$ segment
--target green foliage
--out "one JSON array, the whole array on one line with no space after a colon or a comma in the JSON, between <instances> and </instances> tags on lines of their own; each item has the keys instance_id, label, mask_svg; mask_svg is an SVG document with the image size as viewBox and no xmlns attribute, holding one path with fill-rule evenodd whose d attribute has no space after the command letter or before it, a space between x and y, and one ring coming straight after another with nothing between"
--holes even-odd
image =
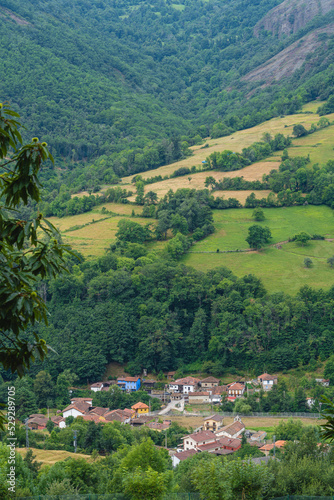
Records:
<instances>
[{"instance_id":1,"label":"green foliage","mask_svg":"<svg viewBox=\"0 0 334 500\"><path fill-rule=\"evenodd\" d=\"M271 238L271 232L269 228L267 226L263 227L259 225L254 225L248 228L248 236L246 240L250 247L253 248L259 249L263 247L264 245L268 244Z\"/></svg>"},{"instance_id":2,"label":"green foliage","mask_svg":"<svg viewBox=\"0 0 334 500\"><path fill-rule=\"evenodd\" d=\"M302 124L295 124L293 128L293 135L298 138L304 136L308 134L308 132Z\"/></svg>"},{"instance_id":3,"label":"green foliage","mask_svg":"<svg viewBox=\"0 0 334 500\"><path fill-rule=\"evenodd\" d=\"M43 218L42 213L30 220L21 220L19 208L40 200L40 186L38 175L42 165L47 160L53 161L45 143L40 143L36 137L28 144L22 145L19 131L19 115L11 110L7 105L0 104L0 166L3 170L0 183L0 196L4 203L0 211L0 227L1 231L0 254L1 264L0 285L0 328L1 334L0 361L5 369L22 376L25 370L37 356L43 359L47 351L47 344L34 332L29 341L25 338L24 333L29 326L35 326L37 322L48 322L45 302L36 291L39 280L56 276L65 266L63 255L64 247L58 244L58 234L54 227ZM44 242L40 234L45 236Z\"/></svg>"},{"instance_id":4,"label":"green foliage","mask_svg":"<svg viewBox=\"0 0 334 500\"><path fill-rule=\"evenodd\" d=\"M311 239L311 237L308 233L304 232L302 232L297 234L296 234L293 239L293 241L295 241L301 245L302 246L306 246Z\"/></svg>"},{"instance_id":5,"label":"green foliage","mask_svg":"<svg viewBox=\"0 0 334 500\"><path fill-rule=\"evenodd\" d=\"M311 259L308 257L307 256L304 260L304 265L307 269L308 268L312 267L313 263L312 259Z\"/></svg>"},{"instance_id":6,"label":"green foliage","mask_svg":"<svg viewBox=\"0 0 334 500\"><path fill-rule=\"evenodd\" d=\"M263 210L259 207L257 208L255 208L252 214L252 217L257 221L261 221L265 220L265 216Z\"/></svg>"}]
</instances>

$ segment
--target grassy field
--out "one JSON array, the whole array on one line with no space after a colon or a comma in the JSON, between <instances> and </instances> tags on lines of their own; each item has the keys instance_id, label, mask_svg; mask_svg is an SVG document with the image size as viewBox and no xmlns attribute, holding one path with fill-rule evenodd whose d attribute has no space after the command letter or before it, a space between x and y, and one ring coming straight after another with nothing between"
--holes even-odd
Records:
<instances>
[{"instance_id":1,"label":"grassy field","mask_svg":"<svg viewBox=\"0 0 334 500\"><path fill-rule=\"evenodd\" d=\"M241 170L229 172L222 172L210 171L200 172L186 176L178 177L151 184L145 185L145 192L152 191L156 192L159 198L163 197L171 188L174 192L178 189L186 187L194 189L205 189L205 181L208 176L214 177L217 180L221 180L226 177L231 178L239 177L243 176L245 180L253 181L254 180L262 180L263 174L269 174L271 170L278 169L280 162L275 158L261 162L258 162L248 166ZM260 197L266 196L270 191L266 191L267 194L265 195L260 191L256 194ZM245 198L239 191L240 201L245 199L248 195L248 193ZM136 195L129 198L130 201L134 201L136 196ZM232 195L228 195L229 192L225 192L227 193L226 197L232 197Z\"/></svg>"},{"instance_id":2,"label":"grassy field","mask_svg":"<svg viewBox=\"0 0 334 500\"><path fill-rule=\"evenodd\" d=\"M80 252L86 257L98 257L103 255L108 247L116 240L117 226L119 221L125 218L122 215L116 216L101 213L101 207L93 211L78 215L61 218L51 217L49 219L59 230L62 235L64 243L69 244L76 250ZM106 209L115 213L120 213L123 208L123 215L130 215L133 209L139 213L142 211L142 207L134 207L130 205L116 204L108 203L104 205ZM144 225L149 223L156 224L156 220L145 218L136 217L132 219L138 223Z\"/></svg>"},{"instance_id":3,"label":"grassy field","mask_svg":"<svg viewBox=\"0 0 334 500\"><path fill-rule=\"evenodd\" d=\"M327 259L334 255L334 243L330 241L311 241L306 247L301 247L294 243L283 244L281 250L271 246L257 252L221 253L225 250L247 249L248 245L245 239L248 233L248 227L254 223L251 209L215 211L214 216L216 232L193 246L191 252L204 252L202 253L191 253L182 258L185 264L204 271L221 266L227 267L240 277L246 274L254 274L261 279L269 292L288 291L292 294L296 293L301 286L307 285L319 288L328 288L334 284L334 271L327 263ZM330 239L334 237L334 222L333 211L328 207L303 206L299 207L264 209L266 220L260 224L270 227L272 234L272 244L283 242L298 232L305 231L311 234L320 234ZM310 257L313 262L313 267L305 269L304 264L304 257ZM205 252L215 252L206 254Z\"/></svg>"},{"instance_id":4,"label":"grassy field","mask_svg":"<svg viewBox=\"0 0 334 500\"><path fill-rule=\"evenodd\" d=\"M79 453L75 453L69 452L62 450L43 450L34 448L30 448L33 452L36 457L36 462L41 462L43 466L46 465L53 465L57 462L64 460L67 458L74 458L76 459L83 458L89 462L92 462L92 457L89 455ZM24 458L26 454L27 450L26 448L16 448L16 451Z\"/></svg>"},{"instance_id":5,"label":"grassy field","mask_svg":"<svg viewBox=\"0 0 334 500\"><path fill-rule=\"evenodd\" d=\"M261 140L263 133L268 132L273 135L280 133L292 136L293 126L296 124L302 124L306 129L310 129L312 123L318 123L320 116L315 112L321 103L317 102L309 103L303 107L303 113L275 118L251 128L239 131L229 136L216 139L209 139L206 141L207 147L203 149L203 145L190 147L194 155L178 162L160 167L157 169L141 173L142 177L146 178L158 175L169 175L179 168L184 167L191 168L193 165L200 166L207 157L215 151L232 150L232 151L241 152L243 148L248 146L257 141ZM301 152L308 144L307 153L316 153L316 157L320 156L323 149L323 159L328 151L326 147L327 136L333 135L333 130L334 124L326 129L320 130L309 136L294 140L294 147L290 148L292 154L299 155L306 154ZM123 177L122 184L131 184L131 180L133 176ZM334 114L326 115L331 122L334 118ZM334 151L330 150L330 159L334 157ZM185 184L188 184L187 176L182 178ZM244 169L238 171L239 175L243 175ZM314 148L315 144L319 144L318 148ZM206 171L205 174L210 175Z\"/></svg>"},{"instance_id":6,"label":"grassy field","mask_svg":"<svg viewBox=\"0 0 334 500\"><path fill-rule=\"evenodd\" d=\"M271 417L243 417L242 420L246 427L246 429L255 430L260 430L264 429L268 432L272 432L274 427L278 425L282 420L287 420L287 418ZM197 416L176 415L174 416L168 416L168 420L169 419L177 423L182 426L194 429L202 425L203 425L203 417ZM308 418L297 418L297 420L301 420L304 425L319 425L324 423L324 421L316 419ZM224 417L224 425L227 425L233 422L233 417Z\"/></svg>"},{"instance_id":7,"label":"grassy field","mask_svg":"<svg viewBox=\"0 0 334 500\"><path fill-rule=\"evenodd\" d=\"M217 230L213 234L201 241L195 244L192 249L194 251L216 251L218 247L221 251L226 250L246 249L250 247L245 240L248 234L248 229L252 224L256 223L270 228L272 235L272 244L284 241L293 236L298 232L305 231L311 234L318 234L323 235L327 238L334 238L334 212L329 207L323 206L303 206L280 208L271 208L263 209L265 216L265 220L259 223L254 221L252 217L253 209L214 210L214 224Z\"/></svg>"}]
</instances>

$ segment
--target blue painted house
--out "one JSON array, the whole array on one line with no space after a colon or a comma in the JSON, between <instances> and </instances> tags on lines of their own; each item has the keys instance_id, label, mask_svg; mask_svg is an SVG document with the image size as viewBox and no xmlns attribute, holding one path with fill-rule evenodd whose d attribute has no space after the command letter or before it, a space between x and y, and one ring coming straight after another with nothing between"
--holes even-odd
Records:
<instances>
[{"instance_id":1,"label":"blue painted house","mask_svg":"<svg viewBox=\"0 0 334 500\"><path fill-rule=\"evenodd\" d=\"M117 385L123 390L127 392L135 392L139 390L141 385L141 381L140 377L121 377L117 379Z\"/></svg>"}]
</instances>

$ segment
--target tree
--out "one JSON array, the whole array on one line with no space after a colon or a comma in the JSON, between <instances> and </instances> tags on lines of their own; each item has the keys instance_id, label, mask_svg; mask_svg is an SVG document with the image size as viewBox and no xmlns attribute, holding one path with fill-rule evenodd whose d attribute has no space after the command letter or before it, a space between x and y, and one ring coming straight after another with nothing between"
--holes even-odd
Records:
<instances>
[{"instance_id":1,"label":"tree","mask_svg":"<svg viewBox=\"0 0 334 500\"><path fill-rule=\"evenodd\" d=\"M34 390L40 407L47 407L47 399L54 397L54 384L51 376L48 372L44 371L40 371L37 375L34 382Z\"/></svg>"},{"instance_id":2,"label":"tree","mask_svg":"<svg viewBox=\"0 0 334 500\"><path fill-rule=\"evenodd\" d=\"M54 421L53 423L51 419L49 419L46 425L46 427L49 433L51 433L51 432L54 428L55 426Z\"/></svg>"},{"instance_id":3,"label":"tree","mask_svg":"<svg viewBox=\"0 0 334 500\"><path fill-rule=\"evenodd\" d=\"M293 128L293 135L298 138L304 136L308 134L308 132L302 124L295 124Z\"/></svg>"},{"instance_id":4,"label":"tree","mask_svg":"<svg viewBox=\"0 0 334 500\"><path fill-rule=\"evenodd\" d=\"M250 227L249 226L248 232L249 234L246 240L250 247L253 248L259 249L269 242L272 236L271 237L271 232L269 228L267 226L263 227L259 225L254 225Z\"/></svg>"},{"instance_id":5,"label":"tree","mask_svg":"<svg viewBox=\"0 0 334 500\"><path fill-rule=\"evenodd\" d=\"M265 220L265 216L263 210L259 207L258 207L253 210L252 217L257 221L261 221Z\"/></svg>"},{"instance_id":6,"label":"tree","mask_svg":"<svg viewBox=\"0 0 334 500\"><path fill-rule=\"evenodd\" d=\"M304 259L304 266L307 268L311 268L313 264L313 261L308 257Z\"/></svg>"},{"instance_id":7,"label":"tree","mask_svg":"<svg viewBox=\"0 0 334 500\"><path fill-rule=\"evenodd\" d=\"M136 222L126 219L121 219L118 224L118 230L116 236L120 241L136 243L143 243L150 239L151 233L149 228L149 224L144 227Z\"/></svg>"},{"instance_id":8,"label":"tree","mask_svg":"<svg viewBox=\"0 0 334 500\"><path fill-rule=\"evenodd\" d=\"M327 259L327 263L331 266L329 267L333 267L334 265L334 256L331 257Z\"/></svg>"},{"instance_id":9,"label":"tree","mask_svg":"<svg viewBox=\"0 0 334 500\"><path fill-rule=\"evenodd\" d=\"M294 236L294 240L302 246L304 246L311 240L311 236L307 233L306 232L303 232L299 233Z\"/></svg>"},{"instance_id":10,"label":"tree","mask_svg":"<svg viewBox=\"0 0 334 500\"><path fill-rule=\"evenodd\" d=\"M57 276L65 268L64 251L69 250L58 243L59 235L54 226L45 220L41 213L31 218L21 216L20 209L40 200L40 183L37 177L44 161L54 162L45 142L39 142L38 138L33 138L30 143L22 145L22 139L18 130L20 126L19 115L6 104L0 104L0 166L3 171L0 181L0 197L3 201L3 205L0 209L0 231L1 235L0 248L1 269L0 275L0 361L6 370L10 370L22 376L25 370L38 355L42 360L47 352L47 346L44 340L40 339L36 332L29 338L22 336L29 326L41 321L47 323L47 315L46 304L37 292L36 285L40 279ZM45 240L40 236L45 234Z\"/></svg>"}]
</instances>

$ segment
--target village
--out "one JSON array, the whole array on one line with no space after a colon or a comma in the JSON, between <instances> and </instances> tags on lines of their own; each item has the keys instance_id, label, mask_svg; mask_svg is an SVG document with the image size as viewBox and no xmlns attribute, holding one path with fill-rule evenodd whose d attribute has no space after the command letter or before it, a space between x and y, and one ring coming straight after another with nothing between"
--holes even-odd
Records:
<instances>
[{"instance_id":1,"label":"village","mask_svg":"<svg viewBox=\"0 0 334 500\"><path fill-rule=\"evenodd\" d=\"M148 380L137 377L120 377L116 380L112 380L96 382L89 386L92 396L71 398L69 405L62 410L57 410L57 414L49 419L45 414L31 414L26 423L27 427L32 430L45 430L50 419L55 427L64 428L78 418L98 424L104 424L116 421L134 427L145 426L154 431L167 433L172 421L167 415L177 412L184 412L185 405L208 405L215 406L217 412L203 418L202 424L189 434L183 437L182 441L175 450L169 450L175 468L183 460L195 454L206 451L216 455L229 455L238 451L242 444L242 439L253 447L257 447L264 455L263 459L268 459L274 451L283 447L286 441L266 442L267 433L263 431L247 429L239 415L235 415L232 423L224 425L224 413L219 411L222 399L233 402L244 397L251 386L255 392L268 392L276 385L278 380L277 376L265 373L250 381L237 381L221 386L219 380L211 376L201 379L191 376L174 380L175 372L170 372L165 375L168 381L163 390L156 390L156 380ZM129 393L145 390L150 396L160 399L164 404L161 410L152 412L150 406L140 401L132 405L131 408L115 409L93 406L94 393L111 390L112 386L117 386L122 391ZM323 379L317 379L318 383L324 386L328 386L330 381Z\"/></svg>"}]
</instances>

